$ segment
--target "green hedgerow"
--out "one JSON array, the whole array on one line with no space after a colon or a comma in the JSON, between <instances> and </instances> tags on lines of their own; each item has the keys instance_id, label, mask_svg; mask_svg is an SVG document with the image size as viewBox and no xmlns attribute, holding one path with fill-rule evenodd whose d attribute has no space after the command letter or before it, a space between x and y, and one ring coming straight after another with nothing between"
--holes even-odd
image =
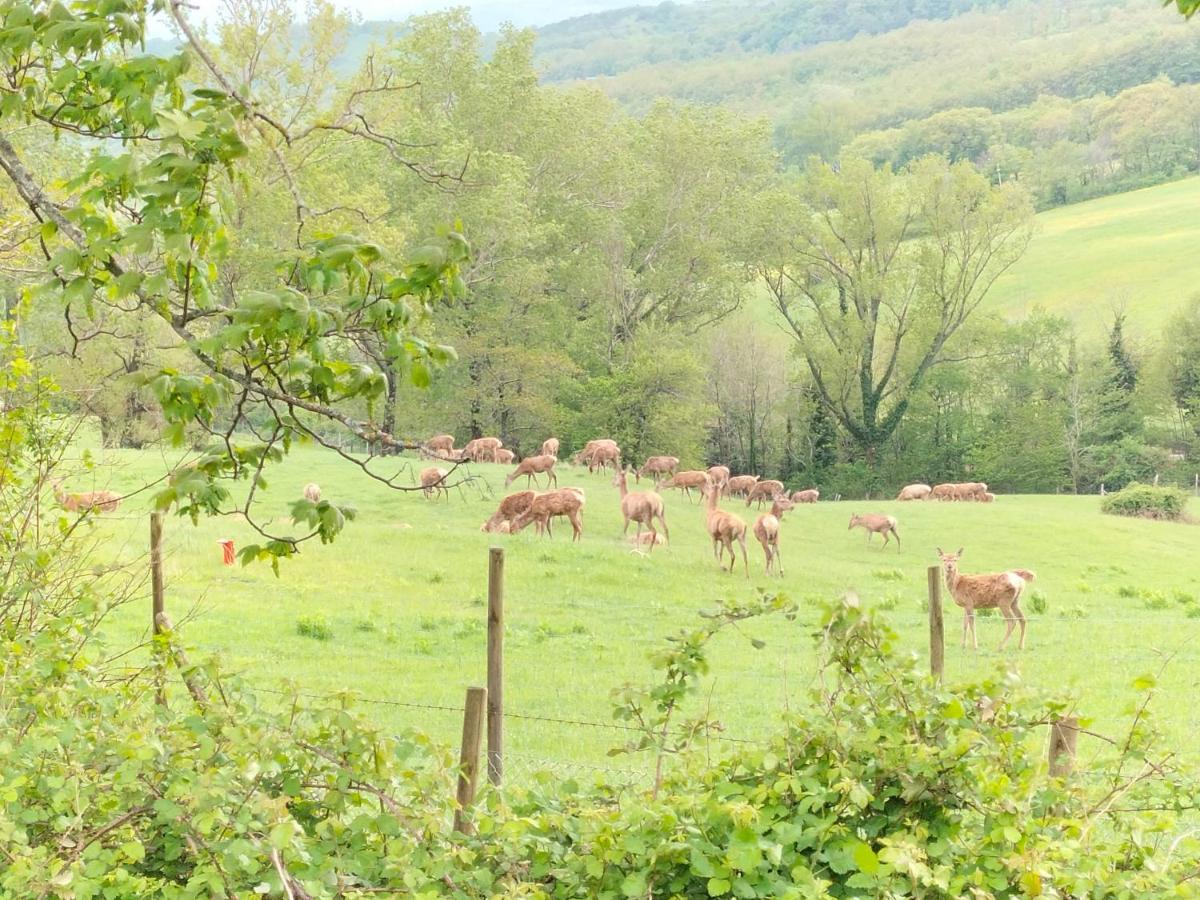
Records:
<instances>
[{"instance_id":1,"label":"green hedgerow","mask_svg":"<svg viewBox=\"0 0 1200 900\"><path fill-rule=\"evenodd\" d=\"M1172 521L1178 521L1184 518L1188 496L1183 490L1173 487L1158 487L1134 482L1121 490L1104 496L1101 506L1102 512L1109 514Z\"/></svg>"}]
</instances>

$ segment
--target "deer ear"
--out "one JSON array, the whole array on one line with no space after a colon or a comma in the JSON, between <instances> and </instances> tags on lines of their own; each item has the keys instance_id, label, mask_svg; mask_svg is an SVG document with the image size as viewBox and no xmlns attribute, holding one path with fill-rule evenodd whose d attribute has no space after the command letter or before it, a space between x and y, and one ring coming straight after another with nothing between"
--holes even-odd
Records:
<instances>
[{"instance_id":1,"label":"deer ear","mask_svg":"<svg viewBox=\"0 0 1200 900\"><path fill-rule=\"evenodd\" d=\"M963 554L964 548L960 547L956 555L960 557Z\"/></svg>"},{"instance_id":2,"label":"deer ear","mask_svg":"<svg viewBox=\"0 0 1200 900\"><path fill-rule=\"evenodd\" d=\"M943 551L940 547L936 547L936 551L939 556L943 556L945 555Z\"/></svg>"}]
</instances>

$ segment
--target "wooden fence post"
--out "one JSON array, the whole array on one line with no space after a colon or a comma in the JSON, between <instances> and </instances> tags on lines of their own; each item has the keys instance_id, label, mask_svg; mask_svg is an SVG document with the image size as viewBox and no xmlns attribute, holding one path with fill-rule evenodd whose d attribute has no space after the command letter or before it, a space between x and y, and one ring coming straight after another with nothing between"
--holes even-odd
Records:
<instances>
[{"instance_id":1,"label":"wooden fence post","mask_svg":"<svg viewBox=\"0 0 1200 900\"><path fill-rule=\"evenodd\" d=\"M944 670L944 642L945 638L943 612L941 593L941 566L929 566L928 571L928 588L930 647L930 661L931 673L936 681L941 682Z\"/></svg>"},{"instance_id":2,"label":"wooden fence post","mask_svg":"<svg viewBox=\"0 0 1200 900\"><path fill-rule=\"evenodd\" d=\"M460 755L460 769L456 792L457 806L454 819L454 830L468 834L471 826L466 820L466 812L473 805L477 789L479 770L479 758L482 740L487 690L481 687L471 687L467 689Z\"/></svg>"},{"instance_id":3,"label":"wooden fence post","mask_svg":"<svg viewBox=\"0 0 1200 900\"><path fill-rule=\"evenodd\" d=\"M504 583L504 549L494 545L489 551L488 586L487 673L487 746L488 778L493 785L500 785L503 774L503 697Z\"/></svg>"},{"instance_id":4,"label":"wooden fence post","mask_svg":"<svg viewBox=\"0 0 1200 900\"><path fill-rule=\"evenodd\" d=\"M194 700L199 706L204 707L208 706L208 698L204 689L196 677L195 672L183 648L176 643L171 646L171 658L179 670L187 688ZM156 624L159 632L174 632L174 626L165 612L159 614L156 618Z\"/></svg>"},{"instance_id":5,"label":"wooden fence post","mask_svg":"<svg viewBox=\"0 0 1200 900\"><path fill-rule=\"evenodd\" d=\"M1060 778L1065 777L1071 773L1074 765L1079 725L1077 717L1067 717L1052 723L1048 759L1050 776Z\"/></svg>"},{"instance_id":6,"label":"wooden fence post","mask_svg":"<svg viewBox=\"0 0 1200 900\"><path fill-rule=\"evenodd\" d=\"M152 632L155 636L161 632L159 617L165 615L164 587L162 557L163 512L156 511L151 514L150 523L150 554L152 589ZM163 685L160 681L156 693L156 699L160 705L165 704L165 693Z\"/></svg>"}]
</instances>

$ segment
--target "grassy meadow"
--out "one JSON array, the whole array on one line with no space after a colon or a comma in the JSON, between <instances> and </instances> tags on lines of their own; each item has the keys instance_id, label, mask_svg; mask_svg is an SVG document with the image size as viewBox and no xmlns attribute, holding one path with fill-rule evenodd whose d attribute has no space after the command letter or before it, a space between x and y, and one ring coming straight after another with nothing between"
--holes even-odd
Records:
<instances>
[{"instance_id":1,"label":"grassy meadow","mask_svg":"<svg viewBox=\"0 0 1200 900\"><path fill-rule=\"evenodd\" d=\"M782 528L783 579L765 578L761 548L749 539L750 579L717 570L698 503L666 491L671 544L641 557L622 540L618 496L609 478L562 466L559 484L585 487L584 540L573 545L564 519L552 538L483 535L478 528L504 493L502 467L474 466L480 482L454 490L448 501L430 502L415 493L390 492L323 451L302 447L272 476L262 512L284 524L289 503L310 479L321 483L326 498L358 507L359 517L332 546L311 543L275 577L267 565L224 567L217 540L254 541L244 521L168 519L166 534L167 607L176 620L194 613L181 632L197 658L214 655L256 687L279 690L288 680L315 694L351 689L363 698L451 709L368 704L365 712L386 728L417 728L448 744L456 742L464 687L484 682L487 549L496 542L506 547L506 707L514 715L609 722L609 689L652 676L646 653L724 596L745 597L755 590L783 590L802 606L798 621L766 620L719 637L703 697L734 737L753 738L766 732L786 706L802 704L814 678L812 637L821 602L853 588L865 603L885 608L907 651L927 653L926 567L936 562L934 547L966 547L963 572L983 572L1021 566L1038 574L1022 604L1030 620L1025 651L995 651L1004 624L997 618L978 619L979 651L960 650L961 614L947 602L947 679L974 679L1008 665L1030 684L1071 693L1099 732L1114 732L1126 721L1134 677L1158 668L1163 654L1172 654L1155 705L1178 749L1192 755L1200 714L1193 704L1200 653L1199 577L1194 561L1200 533L1195 527L1101 516L1097 497L1003 496L994 505L823 502L788 513ZM507 725L511 768L635 766L634 760L604 756L623 736L618 730L514 718ZM107 554L144 563L149 495L141 493L97 525ZM164 460L159 453L104 452L98 484L126 491L162 473ZM846 531L851 512L884 511L898 516L902 547L867 546L863 531ZM149 599L120 608L104 625L109 640L121 645L146 633ZM297 632L302 617L322 617L333 634L323 641ZM1033 612L1035 591L1047 604L1043 615ZM746 638L758 636L768 643L755 651ZM725 504L754 522L737 500ZM77 478L74 491L92 487Z\"/></svg>"},{"instance_id":2,"label":"grassy meadow","mask_svg":"<svg viewBox=\"0 0 1200 900\"><path fill-rule=\"evenodd\" d=\"M987 306L1018 318L1037 308L1068 317L1089 337L1099 336L1110 323L1114 309L1123 309L1143 335L1158 335L1171 317L1197 289L1197 264L1195 248L1200 238L1200 220L1195 213L1200 201L1200 177L1106 197L1045 212L1037 217L1037 230L1025 255L995 284Z\"/></svg>"}]
</instances>

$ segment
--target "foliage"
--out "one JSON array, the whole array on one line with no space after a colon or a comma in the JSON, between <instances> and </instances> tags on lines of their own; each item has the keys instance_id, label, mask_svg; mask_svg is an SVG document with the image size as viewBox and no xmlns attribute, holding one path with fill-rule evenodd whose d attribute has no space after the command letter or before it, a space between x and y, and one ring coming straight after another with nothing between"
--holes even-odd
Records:
<instances>
[{"instance_id":1,"label":"foliage","mask_svg":"<svg viewBox=\"0 0 1200 900\"><path fill-rule=\"evenodd\" d=\"M771 300L795 340L821 405L835 418L871 466L899 426L930 371L949 356L947 345L979 309L996 278L1017 260L1028 242L1032 212L1025 194L1015 187L995 188L967 164L929 157L898 173L876 169L862 160L846 159L838 166L812 164L792 198L770 198L755 238L767 247L758 266Z\"/></svg>"},{"instance_id":2,"label":"foliage","mask_svg":"<svg viewBox=\"0 0 1200 900\"><path fill-rule=\"evenodd\" d=\"M323 641L327 641L333 639L333 631L325 617L319 615L307 616L299 617L296 624L296 632L300 635Z\"/></svg>"},{"instance_id":3,"label":"foliage","mask_svg":"<svg viewBox=\"0 0 1200 900\"><path fill-rule=\"evenodd\" d=\"M1177 521L1184 517L1188 496L1184 491L1174 487L1159 487L1133 482L1119 491L1107 494L1101 504L1102 511L1108 514Z\"/></svg>"}]
</instances>

